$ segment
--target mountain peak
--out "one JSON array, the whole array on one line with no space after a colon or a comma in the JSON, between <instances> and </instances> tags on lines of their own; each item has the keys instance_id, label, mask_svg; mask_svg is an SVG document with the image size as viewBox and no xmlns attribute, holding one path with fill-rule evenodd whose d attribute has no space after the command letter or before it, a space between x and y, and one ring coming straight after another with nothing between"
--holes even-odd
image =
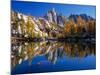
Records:
<instances>
[{"instance_id":1,"label":"mountain peak","mask_svg":"<svg viewBox=\"0 0 100 75\"><path fill-rule=\"evenodd\" d=\"M76 21L77 23L77 18L80 17L84 20L86 21L93 20L95 19L91 17L86 14L81 14L79 15L75 14L71 14L69 17L69 19L73 19L75 23Z\"/></svg>"},{"instance_id":2,"label":"mountain peak","mask_svg":"<svg viewBox=\"0 0 100 75\"><path fill-rule=\"evenodd\" d=\"M53 23L57 24L57 25L62 27L62 25L63 27L66 20L65 17L63 15L58 13L59 12L56 12L55 8L53 8L43 17L46 19L51 23Z\"/></svg>"}]
</instances>

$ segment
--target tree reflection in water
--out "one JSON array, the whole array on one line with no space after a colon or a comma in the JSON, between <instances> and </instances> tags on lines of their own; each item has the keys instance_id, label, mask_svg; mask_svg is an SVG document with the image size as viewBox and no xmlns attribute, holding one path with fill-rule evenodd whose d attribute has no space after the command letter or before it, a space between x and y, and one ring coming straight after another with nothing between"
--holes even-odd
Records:
<instances>
[{"instance_id":1,"label":"tree reflection in water","mask_svg":"<svg viewBox=\"0 0 100 75\"><path fill-rule=\"evenodd\" d=\"M32 59L34 62L34 58L38 56L42 56L44 55L48 60L50 62L53 64L56 64L57 60L57 59L61 59L62 57L66 55L67 56L71 58L79 57L80 58L84 58L90 55L94 55L94 57L96 53L95 48L95 44L87 43L71 43L61 42L44 41L40 42L34 42L26 43L28 42L16 43L12 43L11 50L11 65L12 65L11 67L13 68L18 65L22 63L23 61L28 60L30 65L31 65Z\"/></svg>"}]
</instances>

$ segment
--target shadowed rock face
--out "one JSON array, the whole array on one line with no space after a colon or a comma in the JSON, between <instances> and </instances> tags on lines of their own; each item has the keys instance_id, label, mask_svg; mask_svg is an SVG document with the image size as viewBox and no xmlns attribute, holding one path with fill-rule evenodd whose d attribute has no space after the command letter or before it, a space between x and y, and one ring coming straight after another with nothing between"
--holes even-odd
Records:
<instances>
[{"instance_id":1,"label":"shadowed rock face","mask_svg":"<svg viewBox=\"0 0 100 75\"><path fill-rule=\"evenodd\" d=\"M80 17L87 22L89 21L96 20L90 16L86 15L87 14L83 14L77 15L73 14L69 16L69 19L73 19L75 23L76 22L77 22L78 17Z\"/></svg>"}]
</instances>

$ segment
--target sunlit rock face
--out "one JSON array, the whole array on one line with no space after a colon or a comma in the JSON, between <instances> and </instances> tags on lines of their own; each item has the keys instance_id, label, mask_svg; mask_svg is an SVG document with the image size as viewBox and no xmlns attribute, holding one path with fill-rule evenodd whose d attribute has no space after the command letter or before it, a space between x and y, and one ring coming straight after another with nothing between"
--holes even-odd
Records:
<instances>
[{"instance_id":1,"label":"sunlit rock face","mask_svg":"<svg viewBox=\"0 0 100 75\"><path fill-rule=\"evenodd\" d=\"M22 14L17 12L11 11L11 18L12 18L11 22L12 28L11 27L12 31L12 35L17 34L24 35L24 37L29 37L27 36L34 37L53 37L53 35L51 34L55 33L53 34L59 33L60 29L59 31L60 28L56 25L63 26L64 26L64 22L66 21L62 21L66 19L65 18L59 15L58 16L55 10L56 9L52 9L52 10L48 12L46 16L45 17L47 18L41 18L43 17L36 18L32 16L28 15L30 16ZM35 34L35 36L30 35L32 34Z\"/></svg>"},{"instance_id":2,"label":"sunlit rock face","mask_svg":"<svg viewBox=\"0 0 100 75\"><path fill-rule=\"evenodd\" d=\"M56 12L57 11L53 8L52 10L48 11L48 13L44 16L45 20L46 18L49 22L57 24L59 26L63 27L66 21L66 17L65 17L62 15Z\"/></svg>"},{"instance_id":3,"label":"sunlit rock face","mask_svg":"<svg viewBox=\"0 0 100 75\"><path fill-rule=\"evenodd\" d=\"M78 14L73 14L68 17L66 17L60 13L58 12L54 9L54 8L50 10L46 13L48 14L43 14L46 16L41 17L37 17L29 15L27 15L17 12L11 11L11 32L13 37L23 37L38 38L64 38L72 36L82 37L86 36L95 37L96 21L95 19L85 14L81 14L77 15Z\"/></svg>"}]
</instances>

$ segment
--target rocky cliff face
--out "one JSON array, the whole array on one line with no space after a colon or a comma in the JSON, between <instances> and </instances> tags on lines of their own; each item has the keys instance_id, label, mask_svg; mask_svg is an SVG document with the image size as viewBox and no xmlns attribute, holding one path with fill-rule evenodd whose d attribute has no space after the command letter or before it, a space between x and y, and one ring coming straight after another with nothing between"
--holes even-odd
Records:
<instances>
[{"instance_id":1,"label":"rocky cliff face","mask_svg":"<svg viewBox=\"0 0 100 75\"><path fill-rule=\"evenodd\" d=\"M75 27L77 32L81 31L83 32L83 30L86 31L94 32L95 30L94 31L95 27L95 19L85 14L75 15L76 14L71 15L67 18L61 14L59 14L54 8L46 13L44 17L36 17L28 15L25 15L17 12L11 11L11 30L12 36L20 36L18 35L25 37L39 38L43 37L41 38L54 38L65 37L67 33L68 34L70 34L66 32L70 32L71 35L74 31L75 33ZM82 30L80 30L78 31L78 28Z\"/></svg>"},{"instance_id":2,"label":"rocky cliff face","mask_svg":"<svg viewBox=\"0 0 100 75\"><path fill-rule=\"evenodd\" d=\"M62 27L62 25L63 27L66 21L66 17L65 17L62 15L56 12L54 8L52 10L48 11L48 12L45 16L44 18L48 20L49 22L57 24L57 25Z\"/></svg>"}]
</instances>

